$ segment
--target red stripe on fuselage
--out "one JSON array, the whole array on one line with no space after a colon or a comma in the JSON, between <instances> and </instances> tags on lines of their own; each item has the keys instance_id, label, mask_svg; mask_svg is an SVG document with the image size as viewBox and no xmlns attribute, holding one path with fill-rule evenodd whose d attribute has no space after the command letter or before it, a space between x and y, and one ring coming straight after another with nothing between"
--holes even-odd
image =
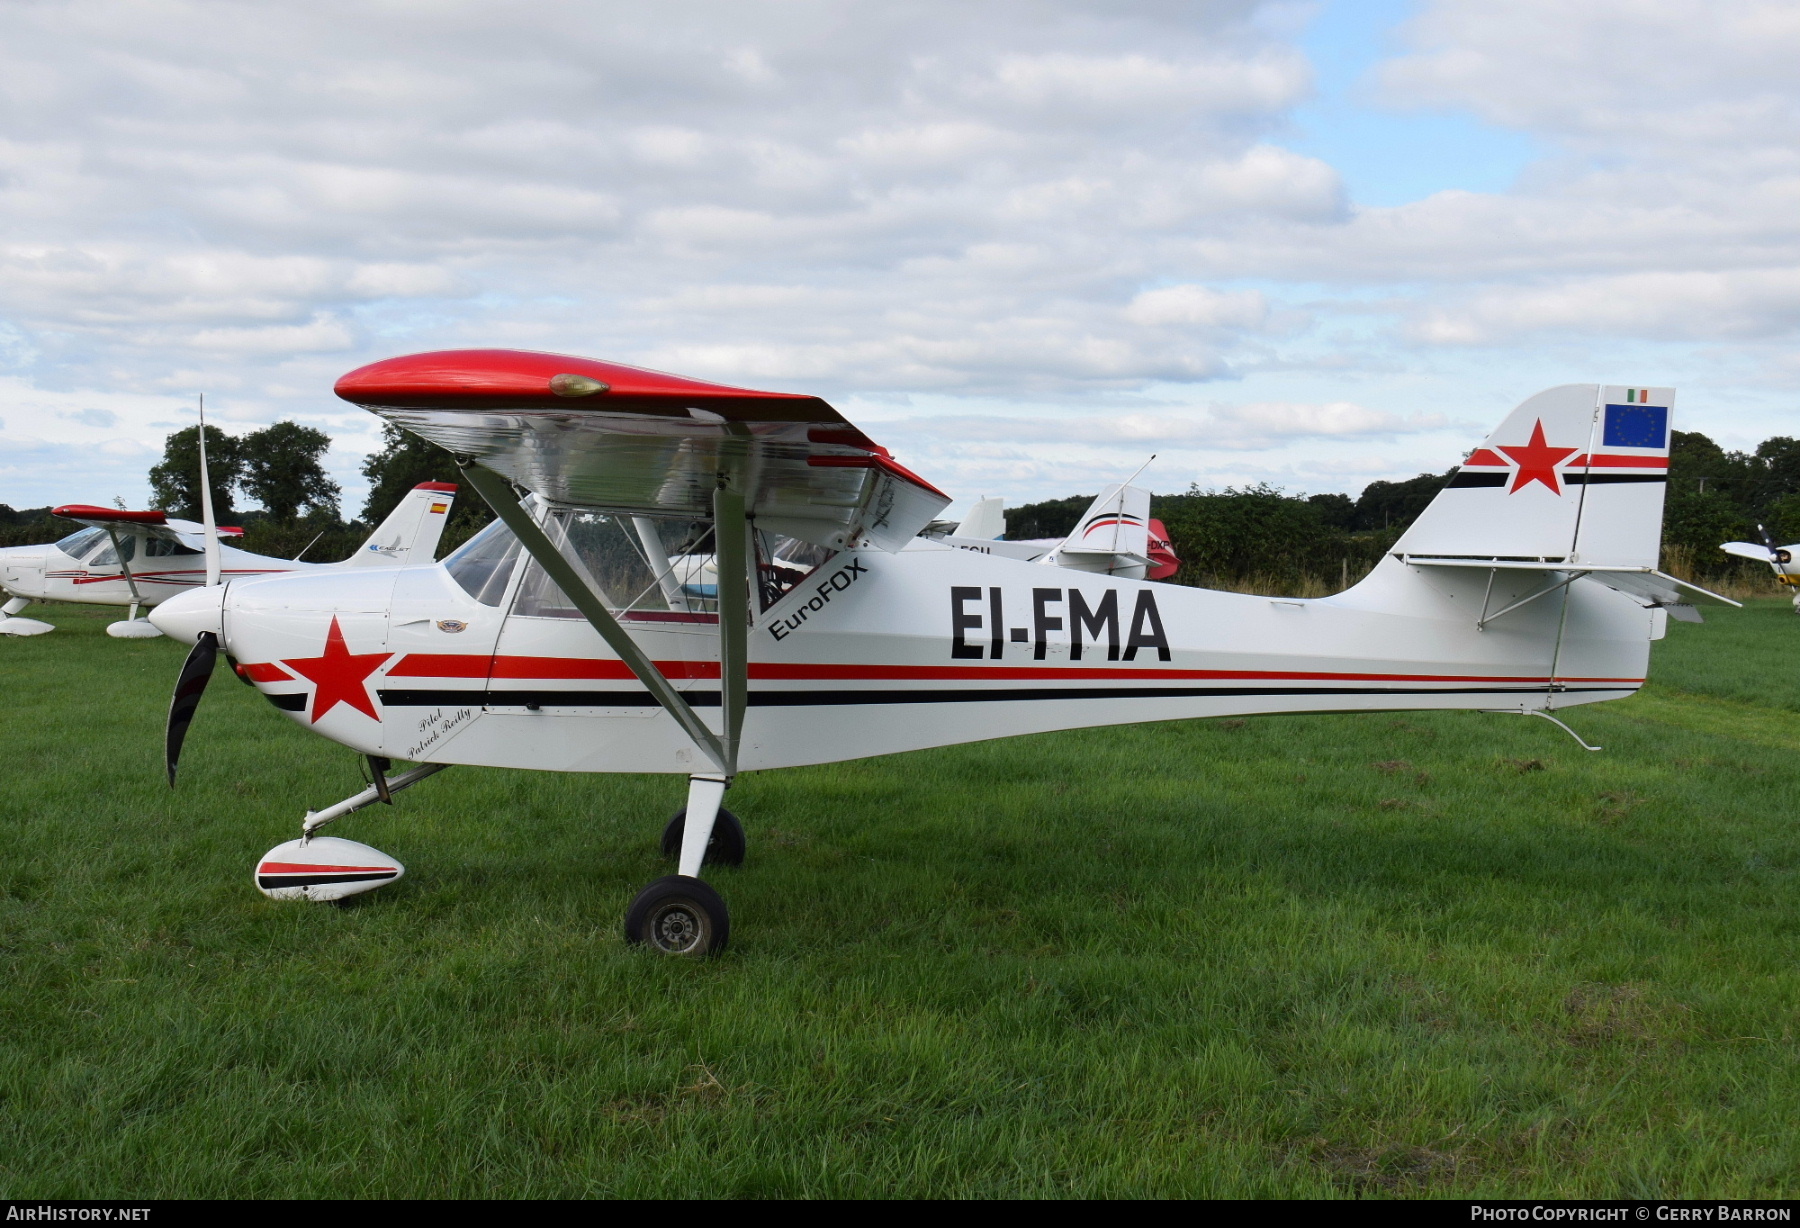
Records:
<instances>
[{"instance_id":1,"label":"red stripe on fuselage","mask_svg":"<svg viewBox=\"0 0 1800 1228\"><path fill-rule=\"evenodd\" d=\"M294 677L287 671L272 663L251 663L238 666L241 675L253 682L273 683L295 681Z\"/></svg>"},{"instance_id":2,"label":"red stripe on fuselage","mask_svg":"<svg viewBox=\"0 0 1800 1228\"><path fill-rule=\"evenodd\" d=\"M203 584L205 574L203 569L157 572L133 572L131 578L139 583L167 584ZM84 573L66 573L51 578L70 578L75 585L92 584L127 580L124 572L97 576ZM282 569L228 569L221 572L221 577L274 574Z\"/></svg>"},{"instance_id":3,"label":"red stripe on fuselage","mask_svg":"<svg viewBox=\"0 0 1800 1228\"><path fill-rule=\"evenodd\" d=\"M397 867L385 866L347 866L265 862L257 867L257 874L339 874L362 873L391 873L396 871Z\"/></svg>"}]
</instances>

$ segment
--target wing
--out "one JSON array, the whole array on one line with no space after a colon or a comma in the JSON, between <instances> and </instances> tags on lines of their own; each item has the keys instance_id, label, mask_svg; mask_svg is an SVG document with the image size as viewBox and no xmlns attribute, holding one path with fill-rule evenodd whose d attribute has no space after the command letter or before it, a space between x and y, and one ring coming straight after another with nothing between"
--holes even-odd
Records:
<instances>
[{"instance_id":1,"label":"wing","mask_svg":"<svg viewBox=\"0 0 1800 1228\"><path fill-rule=\"evenodd\" d=\"M508 350L467 350L422 354L386 360L352 371L336 384L337 395L555 502L624 512L710 518L712 493L724 476L740 487L759 526L835 549L865 543L888 551L902 549L951 499L904 468L820 398L731 388L590 359Z\"/></svg>"},{"instance_id":2,"label":"wing","mask_svg":"<svg viewBox=\"0 0 1800 1228\"><path fill-rule=\"evenodd\" d=\"M155 538L159 538L198 548L204 535L204 527L198 523L170 518L160 510L134 511L88 505L73 504L52 508L52 515L90 526L131 531ZM242 528L230 526L217 526L220 536L242 536Z\"/></svg>"}]
</instances>

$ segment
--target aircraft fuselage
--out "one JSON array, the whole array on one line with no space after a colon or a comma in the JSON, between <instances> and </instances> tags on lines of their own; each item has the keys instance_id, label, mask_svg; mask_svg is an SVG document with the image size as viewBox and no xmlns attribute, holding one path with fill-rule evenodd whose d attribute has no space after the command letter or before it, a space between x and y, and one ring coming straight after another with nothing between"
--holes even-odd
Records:
<instances>
[{"instance_id":1,"label":"aircraft fuselage","mask_svg":"<svg viewBox=\"0 0 1800 1228\"><path fill-rule=\"evenodd\" d=\"M1431 709L1538 710L1627 696L1641 686L1660 615L1609 589L1577 583L1477 628L1481 614L1528 596L1538 579L1476 570L1413 567L1391 557L1350 591L1319 600L1268 598L1083 573L930 544L898 552L840 552L753 619L749 642L749 695L739 765L744 770L811 764L1043 731L1146 721L1282 712ZM495 606L476 600L440 564L346 574L282 576L234 583L223 593L223 643L241 675L292 719L359 752L405 760L569 771L694 773L708 768L693 744L584 619L509 615L518 576ZM713 615L661 611L619 615L634 639L714 729L719 715L718 633Z\"/></svg>"}]
</instances>

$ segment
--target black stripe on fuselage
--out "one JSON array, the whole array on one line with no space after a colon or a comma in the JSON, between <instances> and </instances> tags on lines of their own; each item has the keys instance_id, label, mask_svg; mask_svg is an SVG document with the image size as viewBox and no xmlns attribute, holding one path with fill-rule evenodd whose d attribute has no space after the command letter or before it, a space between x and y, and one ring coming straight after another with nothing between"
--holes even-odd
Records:
<instances>
[{"instance_id":1,"label":"black stripe on fuselage","mask_svg":"<svg viewBox=\"0 0 1800 1228\"><path fill-rule=\"evenodd\" d=\"M1131 687L1075 688L1058 687L859 690L752 691L747 698L750 707L828 706L992 702L1240 697L1398 695L1440 696L1479 695L1532 695L1549 693L1550 688L1509 686L1448 688L1408 686L1220 687ZM416 690L382 690L378 696L386 707L654 707L657 701L648 692ZM1558 686L1554 693L1634 691L1635 685L1611 686ZM717 707L719 692L684 692L687 702L693 707Z\"/></svg>"},{"instance_id":2,"label":"black stripe on fuselage","mask_svg":"<svg viewBox=\"0 0 1800 1228\"><path fill-rule=\"evenodd\" d=\"M305 875L295 874L259 875L257 880L259 887L270 888L350 883L368 881L383 881L397 877L398 871L368 873Z\"/></svg>"}]
</instances>

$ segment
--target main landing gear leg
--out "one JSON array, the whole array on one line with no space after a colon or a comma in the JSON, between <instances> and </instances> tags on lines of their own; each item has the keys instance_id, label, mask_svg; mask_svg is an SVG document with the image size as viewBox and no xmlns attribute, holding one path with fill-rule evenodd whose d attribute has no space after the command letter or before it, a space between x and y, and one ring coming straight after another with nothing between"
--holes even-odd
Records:
<instances>
[{"instance_id":1,"label":"main landing gear leg","mask_svg":"<svg viewBox=\"0 0 1800 1228\"><path fill-rule=\"evenodd\" d=\"M723 817L736 832L738 860L742 858L742 830L733 817L719 807L728 784L725 776L691 776L687 808L670 824L681 823L679 873L661 878L641 891L626 914L625 931L626 941L645 944L664 953L697 956L714 954L724 949L729 939L729 916L723 899L698 875L708 856L717 820Z\"/></svg>"}]
</instances>

